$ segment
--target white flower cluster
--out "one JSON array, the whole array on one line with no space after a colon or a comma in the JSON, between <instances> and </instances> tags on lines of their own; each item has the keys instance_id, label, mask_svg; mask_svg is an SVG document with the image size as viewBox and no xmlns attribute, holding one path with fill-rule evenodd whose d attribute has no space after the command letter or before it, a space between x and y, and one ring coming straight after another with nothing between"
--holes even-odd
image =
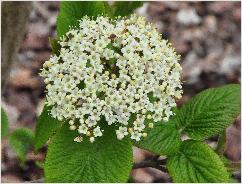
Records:
<instances>
[{"instance_id":1,"label":"white flower cluster","mask_svg":"<svg viewBox=\"0 0 242 184\"><path fill-rule=\"evenodd\" d=\"M45 62L40 75L44 77L47 90L47 101L48 105L52 106L51 115L61 121L65 120L69 122L71 130L77 130L79 134L73 141L79 142L83 140L83 136L88 136L91 142L103 134L100 124L104 118L109 125L114 124L117 126L116 134L118 139L122 139L128 135L134 140L138 141L143 137L147 137L146 128L153 128L153 123L146 123L148 120L156 122L161 121L167 121L172 114L171 108L176 106L175 98L180 98L182 93L180 77L181 73L181 65L178 63L179 57L169 43L163 39L152 24L146 22L144 18L133 15L129 18L119 18L114 20L101 16L93 20L85 16L81 21L78 28L73 28L63 36L59 42L61 46L59 55L55 55Z\"/></svg>"}]
</instances>

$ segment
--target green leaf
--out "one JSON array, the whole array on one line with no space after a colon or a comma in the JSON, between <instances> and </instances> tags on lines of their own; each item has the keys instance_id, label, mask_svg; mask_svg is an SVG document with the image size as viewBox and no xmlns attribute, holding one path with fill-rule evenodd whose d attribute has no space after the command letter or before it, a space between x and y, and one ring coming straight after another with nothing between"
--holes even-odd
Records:
<instances>
[{"instance_id":1,"label":"green leaf","mask_svg":"<svg viewBox=\"0 0 242 184\"><path fill-rule=\"evenodd\" d=\"M188 141L184 141L179 152L171 157L168 157L167 164L168 171L172 178L173 182L184 183L208 183L215 182L217 183L228 182L229 178L229 175L223 163L220 159L218 155L207 145L197 141L189 140Z\"/></svg>"},{"instance_id":2,"label":"green leaf","mask_svg":"<svg viewBox=\"0 0 242 184\"><path fill-rule=\"evenodd\" d=\"M134 13L134 10L142 6L144 2L140 1L117 1L115 2L114 2L113 6L112 6L114 10L114 16L126 16L130 14Z\"/></svg>"},{"instance_id":3,"label":"green leaf","mask_svg":"<svg viewBox=\"0 0 242 184\"><path fill-rule=\"evenodd\" d=\"M52 49L52 53L58 56L59 56L60 52L61 46L58 42L58 39L49 37L49 41Z\"/></svg>"},{"instance_id":4,"label":"green leaf","mask_svg":"<svg viewBox=\"0 0 242 184\"><path fill-rule=\"evenodd\" d=\"M113 9L106 0L105 2L103 2L105 7L105 11L107 15L111 18L115 17L114 16Z\"/></svg>"},{"instance_id":5,"label":"green leaf","mask_svg":"<svg viewBox=\"0 0 242 184\"><path fill-rule=\"evenodd\" d=\"M148 130L147 135L148 133L148 136L142 140L134 144L137 146L137 147L148 150L154 153L162 155L167 155L171 154L175 152L179 149L179 147L182 142L180 138L180 135L178 131L175 127L171 122L167 123L164 123L160 122L159 124L155 125L153 129Z\"/></svg>"},{"instance_id":6,"label":"green leaf","mask_svg":"<svg viewBox=\"0 0 242 184\"><path fill-rule=\"evenodd\" d=\"M115 133L114 127L108 126L104 127L103 136L96 139L94 143L90 143L88 139L84 138L83 142L79 143L72 141L77 136L77 132L68 130L68 125L65 124L56 134L53 138L52 142L49 146L48 150L45 164L44 168L46 181L49 182L96 182L125 182L128 180L132 166L132 145L129 139L118 140ZM102 122L103 124L107 122Z\"/></svg>"},{"instance_id":7,"label":"green leaf","mask_svg":"<svg viewBox=\"0 0 242 184\"><path fill-rule=\"evenodd\" d=\"M92 16L95 17L102 14L105 14L105 6L103 2L99 1L95 2L96 1L82 1L84 2L78 1L62 1L60 5L60 12L57 18L57 33L58 37L62 36L63 35L67 32L69 31L69 26L77 26L79 25L79 21L77 20L81 20L82 17L86 15L92 17Z\"/></svg>"},{"instance_id":8,"label":"green leaf","mask_svg":"<svg viewBox=\"0 0 242 184\"><path fill-rule=\"evenodd\" d=\"M7 115L3 109L2 107L1 109L1 137L3 138L7 137L8 133L9 126L8 119Z\"/></svg>"},{"instance_id":9,"label":"green leaf","mask_svg":"<svg viewBox=\"0 0 242 184\"><path fill-rule=\"evenodd\" d=\"M218 134L224 130L228 126L229 126L240 113L240 85L236 84L232 84L230 85L226 85L222 87L215 88L211 88L203 91L197 95L191 100L182 107L176 112L175 120L176 120L177 127L187 133L189 137L193 139L202 140L211 136Z\"/></svg>"},{"instance_id":10,"label":"green leaf","mask_svg":"<svg viewBox=\"0 0 242 184\"><path fill-rule=\"evenodd\" d=\"M227 170L229 178L231 178L233 173L232 171L234 170L231 170L230 163L231 163L230 160L223 155L220 155L218 154L220 158ZM237 170L240 171L240 170L241 169Z\"/></svg>"},{"instance_id":11,"label":"green leaf","mask_svg":"<svg viewBox=\"0 0 242 184\"><path fill-rule=\"evenodd\" d=\"M35 151L36 151L42 147L44 146L44 145L49 139L56 131L61 125L61 122L54 118L49 114L51 112L49 112L51 108L46 105L45 106L42 113L38 119L35 132Z\"/></svg>"},{"instance_id":12,"label":"green leaf","mask_svg":"<svg viewBox=\"0 0 242 184\"><path fill-rule=\"evenodd\" d=\"M10 136L9 143L12 148L17 154L20 160L20 161L24 162L25 161L27 152L31 145L33 145L34 141L34 134L31 129L25 128L19 128L21 129L16 129Z\"/></svg>"}]
</instances>

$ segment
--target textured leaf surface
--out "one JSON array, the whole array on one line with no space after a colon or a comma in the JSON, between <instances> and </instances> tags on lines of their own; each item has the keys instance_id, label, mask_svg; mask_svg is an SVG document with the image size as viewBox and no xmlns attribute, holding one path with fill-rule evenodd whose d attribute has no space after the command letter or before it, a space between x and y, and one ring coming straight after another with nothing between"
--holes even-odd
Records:
<instances>
[{"instance_id":1,"label":"textured leaf surface","mask_svg":"<svg viewBox=\"0 0 242 184\"><path fill-rule=\"evenodd\" d=\"M187 103L177 112L175 117L177 122L177 126L189 135L187 136L192 137L190 138L201 140L217 134L224 130L228 126L229 126L240 113L240 85L234 84L226 85L222 87L214 88L207 89L200 93Z\"/></svg>"},{"instance_id":2,"label":"textured leaf surface","mask_svg":"<svg viewBox=\"0 0 242 184\"><path fill-rule=\"evenodd\" d=\"M114 15L117 16L126 16L130 14L134 13L134 10L142 6L144 2L138 1L116 1L113 6L114 11Z\"/></svg>"},{"instance_id":3,"label":"textured leaf surface","mask_svg":"<svg viewBox=\"0 0 242 184\"><path fill-rule=\"evenodd\" d=\"M60 122L56 119L52 117L49 113L50 107L46 106L45 106L43 110L43 111L38 119L35 132L35 150L37 150L41 148L49 139L61 125L61 122Z\"/></svg>"},{"instance_id":4,"label":"textured leaf surface","mask_svg":"<svg viewBox=\"0 0 242 184\"><path fill-rule=\"evenodd\" d=\"M125 182L128 180L132 165L132 146L130 140L126 139L121 141L117 139L113 127L107 126L109 127L104 128L104 134L101 138L96 139L94 143L90 143L89 140L85 139L81 143L77 143L73 141L77 133L69 130L67 125L64 125L56 134L51 141L53 142L49 146L47 154L45 166L44 165L45 173L45 177L47 182Z\"/></svg>"},{"instance_id":5,"label":"textured leaf surface","mask_svg":"<svg viewBox=\"0 0 242 184\"><path fill-rule=\"evenodd\" d=\"M7 136L8 135L8 131L9 127L8 119L7 115L3 109L2 107L1 110L1 137L3 138Z\"/></svg>"},{"instance_id":6,"label":"textured leaf surface","mask_svg":"<svg viewBox=\"0 0 242 184\"><path fill-rule=\"evenodd\" d=\"M95 17L98 15L105 14L105 6L103 2L99 1L95 2L96 1L82 1L84 2L78 1L62 1L60 5L60 12L57 18L57 33L58 37L62 36L63 35L69 30L69 26L78 26L79 22L78 20L79 20L84 16L86 15L91 17L91 16Z\"/></svg>"},{"instance_id":7,"label":"textured leaf surface","mask_svg":"<svg viewBox=\"0 0 242 184\"><path fill-rule=\"evenodd\" d=\"M148 136L141 141L136 143L136 146L140 148L145 149L157 154L164 155L168 155L175 152L179 147L182 141L181 141L179 132L178 131L175 127L174 124L168 123L160 123L156 125L155 125L153 129L151 129L147 132Z\"/></svg>"},{"instance_id":8,"label":"textured leaf surface","mask_svg":"<svg viewBox=\"0 0 242 184\"><path fill-rule=\"evenodd\" d=\"M34 134L30 129L26 128L22 128L15 130L10 136L10 141L9 143L12 148L17 154L19 156L20 160L24 162L25 161L27 152L31 145L33 145L34 141Z\"/></svg>"},{"instance_id":9,"label":"textured leaf surface","mask_svg":"<svg viewBox=\"0 0 242 184\"><path fill-rule=\"evenodd\" d=\"M197 141L188 140L190 141L184 141L179 152L171 157L168 157L167 166L169 172L174 182L189 183L209 183L214 182L218 183L223 182L228 182L229 176L225 167L223 163L220 159L218 155L207 145Z\"/></svg>"}]
</instances>

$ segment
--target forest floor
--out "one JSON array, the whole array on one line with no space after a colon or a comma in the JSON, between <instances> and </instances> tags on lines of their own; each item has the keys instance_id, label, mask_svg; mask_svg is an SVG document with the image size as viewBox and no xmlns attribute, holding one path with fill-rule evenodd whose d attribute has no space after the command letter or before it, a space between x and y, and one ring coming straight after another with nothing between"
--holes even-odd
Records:
<instances>
[{"instance_id":1,"label":"forest floor","mask_svg":"<svg viewBox=\"0 0 242 184\"><path fill-rule=\"evenodd\" d=\"M230 83L240 83L241 47L241 13L240 2L151 2L145 3L143 7L137 10L137 13L147 17L149 21L153 22L165 39L169 40L181 56L181 62L183 69L183 81L184 95L182 99L177 102L179 106L203 89L222 85ZM49 58L51 53L51 49L48 41L48 37L54 37L56 28L56 18L58 14L59 6L59 2L33 2L33 9L30 15L27 31L18 55L18 61L12 69L8 80L6 89L3 94L2 105L8 115L10 123L10 131L22 127L27 127L34 130L38 113L43 104L45 87L43 81L38 75L43 62ZM2 175L1 182L20 182L36 180L43 177L43 170L41 164L36 164L44 161L46 148L36 155L30 150L27 156L27 161L24 167L20 165L17 156L9 146L8 140L2 140L2 164L1 171ZM229 159L233 161L240 161L240 154L241 150L240 141L240 117L238 117L234 124L227 129L227 144L225 155ZM133 170L132 175L135 182L171 182L170 177L166 174L151 168ZM145 159L153 155L151 153L134 147L134 155L136 163ZM206 141L212 146L216 146L217 136ZM234 173L234 181L240 182L240 173Z\"/></svg>"}]
</instances>

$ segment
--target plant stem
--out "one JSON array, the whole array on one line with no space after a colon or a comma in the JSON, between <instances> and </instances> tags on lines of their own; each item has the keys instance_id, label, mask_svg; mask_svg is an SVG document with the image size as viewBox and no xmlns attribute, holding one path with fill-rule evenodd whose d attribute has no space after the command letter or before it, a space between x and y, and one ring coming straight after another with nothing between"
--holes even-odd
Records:
<instances>
[{"instance_id":1,"label":"plant stem","mask_svg":"<svg viewBox=\"0 0 242 184\"><path fill-rule=\"evenodd\" d=\"M241 162L234 162L232 161L227 164L226 165L227 168L231 171L240 171L241 169Z\"/></svg>"},{"instance_id":2,"label":"plant stem","mask_svg":"<svg viewBox=\"0 0 242 184\"><path fill-rule=\"evenodd\" d=\"M224 130L220 135L219 137L217 146L216 151L218 154L219 155L223 155L225 151L226 147L226 142L227 144L226 137L226 130Z\"/></svg>"},{"instance_id":3,"label":"plant stem","mask_svg":"<svg viewBox=\"0 0 242 184\"><path fill-rule=\"evenodd\" d=\"M154 158L147 160L141 161L143 162L136 163L133 165L133 169L143 168L150 167L157 169L163 172L167 172L167 170L165 166L166 160L167 159L159 160L157 159L160 157L155 156Z\"/></svg>"}]
</instances>

